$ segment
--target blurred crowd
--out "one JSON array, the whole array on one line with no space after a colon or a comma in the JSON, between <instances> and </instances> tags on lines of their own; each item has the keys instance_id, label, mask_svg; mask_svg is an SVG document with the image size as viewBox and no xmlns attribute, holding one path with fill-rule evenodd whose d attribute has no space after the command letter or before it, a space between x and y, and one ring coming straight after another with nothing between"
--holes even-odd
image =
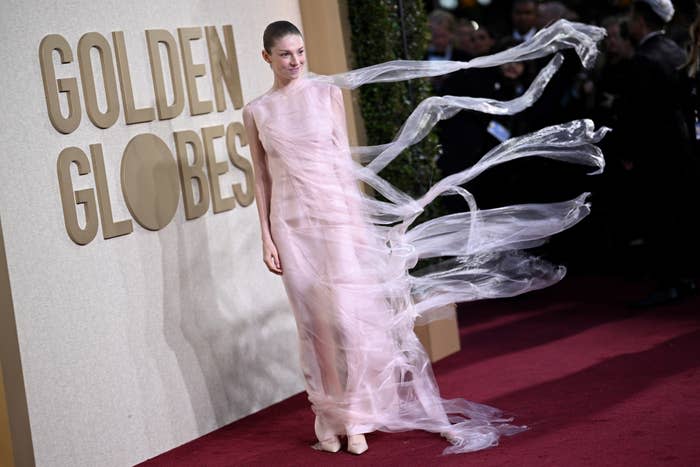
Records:
<instances>
[{"instance_id":1,"label":"blurred crowd","mask_svg":"<svg viewBox=\"0 0 700 467\"><path fill-rule=\"evenodd\" d=\"M480 22L467 16L464 10L449 11L436 8L429 13L431 41L426 60L467 60L511 47L531 38L538 30L562 18L602 26L608 34L600 46L601 54L595 68L583 69L574 51L565 52L565 62L536 104L518 115L502 117L464 111L443 122L438 130L443 152L438 162L445 175L465 169L502 141L552 125L586 117L613 130L601 142L607 165L603 175L590 177L583 168L536 158L511 162L490 170L468 187L482 209L518 203L547 202L569 199L584 191L591 192L592 214L578 226L554 238L541 253L580 271L591 273L622 273L647 280L656 285L635 306L656 306L696 293L699 259L695 221L700 203L698 192L700 126L698 122L698 55L700 27L695 1L645 0L594 2L573 2L514 0L508 4L510 22ZM523 94L550 57L492 68L462 70L433 80L434 94L511 99ZM464 210L458 196L445 199L448 210Z\"/></svg>"}]
</instances>

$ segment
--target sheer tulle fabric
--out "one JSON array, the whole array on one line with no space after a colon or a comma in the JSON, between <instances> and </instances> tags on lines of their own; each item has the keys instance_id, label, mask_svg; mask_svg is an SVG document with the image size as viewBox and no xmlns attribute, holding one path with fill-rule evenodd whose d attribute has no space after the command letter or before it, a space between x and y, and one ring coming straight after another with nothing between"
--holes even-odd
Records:
<instances>
[{"instance_id":1,"label":"sheer tulle fabric","mask_svg":"<svg viewBox=\"0 0 700 467\"><path fill-rule=\"evenodd\" d=\"M423 138L437 122L465 108L495 114L514 114L535 102L563 59L557 54L522 97L509 102L463 97L433 97L423 101L405 123L395 140L385 145L352 149L348 146L340 87L355 87L361 84L439 75L462 68L492 66L511 61L531 59L573 46L585 64L592 64L602 29L561 21L538 33L531 41L504 52L466 62L391 62L334 76L312 76L266 94L248 104L264 147L271 178L270 225L284 271L283 279L298 326L302 369L311 406L328 433L344 434L421 429L442 434L453 444L444 453L474 451L496 445L500 435L517 433L525 428L512 425L497 409L461 399L441 399L428 358L412 330L416 320L440 319L439 308L447 303L515 295L552 284L562 278L565 270L529 256L522 250L542 243L550 236L573 225L589 213L585 194L569 201L552 204L534 204L479 210L475 198L461 186L492 166L523 157L536 156L589 165L598 173L605 163L597 146L606 129L594 130L590 121L576 121L503 142L469 169L442 179L419 198L412 198L380 177L379 172L407 147ZM465 197L470 210L412 225L425 206L444 194ZM451 258L418 273L408 274L420 258ZM369 184L385 198L381 201L363 193L358 182Z\"/></svg>"}]
</instances>

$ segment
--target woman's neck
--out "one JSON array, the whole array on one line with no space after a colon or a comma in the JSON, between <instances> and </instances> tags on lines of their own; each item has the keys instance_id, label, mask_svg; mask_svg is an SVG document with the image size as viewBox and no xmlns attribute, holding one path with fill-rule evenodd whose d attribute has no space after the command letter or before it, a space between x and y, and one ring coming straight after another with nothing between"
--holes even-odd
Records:
<instances>
[{"instance_id":1,"label":"woman's neck","mask_svg":"<svg viewBox=\"0 0 700 467\"><path fill-rule=\"evenodd\" d=\"M293 87L303 78L300 76L293 79L285 79L275 76L272 88L273 90L288 89Z\"/></svg>"}]
</instances>

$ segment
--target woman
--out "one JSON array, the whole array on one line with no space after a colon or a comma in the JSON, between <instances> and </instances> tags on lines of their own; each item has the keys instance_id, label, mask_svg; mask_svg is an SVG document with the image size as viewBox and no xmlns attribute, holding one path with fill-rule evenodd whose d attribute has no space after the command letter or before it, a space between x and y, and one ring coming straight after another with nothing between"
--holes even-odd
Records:
<instances>
[{"instance_id":1,"label":"woman","mask_svg":"<svg viewBox=\"0 0 700 467\"><path fill-rule=\"evenodd\" d=\"M370 297L346 291L343 283L355 279L364 252L347 247L344 242L361 244L370 241L359 219L360 213L353 204L360 193L352 180L340 89L324 84L314 84L300 78L305 59L302 35L290 22L272 23L265 31L263 58L271 65L275 79L271 91L247 105L243 113L255 169L257 205L261 223L264 261L271 272L282 275L296 319L300 337L302 366L310 399L317 414L315 427L320 449L335 452L341 448L336 434L348 434L348 450L358 454L368 449L362 433L376 427L366 427L352 415L368 396L358 387L360 383L349 362L353 332L378 334L369 321L376 309ZM359 306L367 307L367 314L361 317L354 313ZM380 346L390 341L389 336L380 336ZM367 364L361 371L372 371ZM365 285L361 281L351 285Z\"/></svg>"},{"instance_id":2,"label":"woman","mask_svg":"<svg viewBox=\"0 0 700 467\"><path fill-rule=\"evenodd\" d=\"M563 276L563 270L525 256L516 249L539 244L548 236L573 224L589 212L582 196L566 203L508 207L501 210L478 211L472 196L460 186L490 166L532 153L602 167L602 158L593 144L604 132L592 132L589 123L573 122L566 127L549 129L495 149L473 167L442 180L416 201L393 187L376 174L404 148L422 138L438 120L464 109L509 113L517 111L535 100L562 59L557 57L522 99L505 103L465 97L431 98L420 104L395 141L387 145L357 149L366 166L353 161L347 139L341 90L333 82L348 88L374 82L439 75L471 66L470 62L392 62L340 75L303 77L304 45L299 29L287 21L278 21L265 28L263 57L274 73L274 84L268 92L245 105L243 115L256 175L255 184L265 263L272 273L281 274L298 327L301 362L307 391L315 416L316 448L335 453L341 448L340 436L347 436L349 452L359 454L368 449L364 433L421 429L443 434L453 445L444 452L467 452L496 445L500 434L511 434L524 429L507 423L494 408L458 399L445 401L440 397L427 356L412 329L417 317L436 318L432 311L447 303L520 293L550 284ZM480 61L481 66L491 66L572 46L589 62L595 51L596 30L566 25L542 34L528 46ZM409 227L425 206L441 194L459 194L468 201L471 211ZM407 274L419 258L450 256L455 258L417 276ZM384 196L384 202L365 196L358 186L360 181L368 184Z\"/></svg>"}]
</instances>

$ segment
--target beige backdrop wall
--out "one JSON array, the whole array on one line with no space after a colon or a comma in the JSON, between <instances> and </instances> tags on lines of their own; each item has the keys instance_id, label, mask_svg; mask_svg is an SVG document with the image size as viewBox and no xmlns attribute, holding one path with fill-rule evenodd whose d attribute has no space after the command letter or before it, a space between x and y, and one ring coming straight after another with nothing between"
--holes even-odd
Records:
<instances>
[{"instance_id":1,"label":"beige backdrop wall","mask_svg":"<svg viewBox=\"0 0 700 467\"><path fill-rule=\"evenodd\" d=\"M159 231L149 231L134 221L132 234L104 240L100 229L95 239L82 247L70 240L65 229L56 170L58 154L70 145L80 148L90 157L89 145L101 143L114 220L132 219L120 187L120 162L126 143L138 133L155 133L174 155L173 132L241 121L241 110L234 110L227 93L227 111L191 117L188 107L175 119L126 126L120 100L120 117L110 129L98 129L83 112L79 128L65 136L49 123L38 56L39 44L47 34L61 34L73 50L73 63L61 65L57 54L53 55L58 78L78 76L77 50L80 37L92 30L103 35L114 49L111 31L124 31L136 107L153 107L154 99L144 30L165 29L177 39L177 28L215 26L223 41L223 25L233 26L244 102L265 91L271 83L270 70L259 58L262 27L270 21L284 17L301 24L298 1L250 0L50 1L28 1L5 1L0 4L0 40L2 109L0 115L3 154L0 158L0 210L36 465L57 466L130 466L302 390L302 381L298 371L295 329L280 280L266 271L260 259L259 228L254 204L215 214L210 210L198 219L186 220L181 198L173 221ZM207 77L196 79L201 100L214 99L205 39L192 42L193 61L205 64ZM245 183L242 173L231 166L220 182L222 196L232 196L231 183ZM71 173L76 190L95 187L93 175L79 176L74 168ZM226 161L226 143L220 138L214 144L218 161ZM240 152L249 159L247 147Z\"/></svg>"}]
</instances>

